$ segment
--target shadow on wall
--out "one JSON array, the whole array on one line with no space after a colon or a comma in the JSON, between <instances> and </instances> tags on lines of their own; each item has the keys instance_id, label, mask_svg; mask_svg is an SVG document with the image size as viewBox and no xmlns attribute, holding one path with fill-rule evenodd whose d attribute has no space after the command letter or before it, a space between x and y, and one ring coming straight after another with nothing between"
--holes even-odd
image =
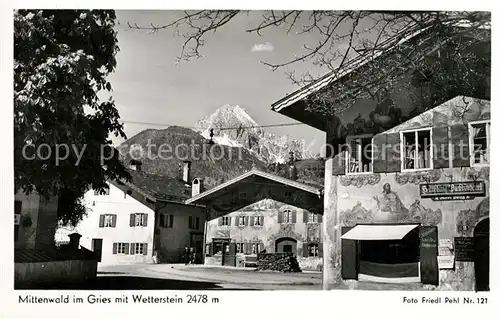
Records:
<instances>
[{"instance_id":1,"label":"shadow on wall","mask_svg":"<svg viewBox=\"0 0 500 319\"><path fill-rule=\"evenodd\" d=\"M89 281L82 285L58 284L33 287L15 287L15 289L23 290L25 289L42 290L203 290L224 289L220 286L211 282L201 282L165 279L143 277L125 276L102 276L97 278L93 281ZM243 290L252 290L247 288Z\"/></svg>"}]
</instances>

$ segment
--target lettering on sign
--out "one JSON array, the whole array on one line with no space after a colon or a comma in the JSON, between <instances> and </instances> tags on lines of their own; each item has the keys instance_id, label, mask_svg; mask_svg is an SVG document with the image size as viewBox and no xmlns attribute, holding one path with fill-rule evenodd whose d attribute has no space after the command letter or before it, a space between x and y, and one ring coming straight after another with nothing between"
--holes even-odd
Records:
<instances>
[{"instance_id":1,"label":"lettering on sign","mask_svg":"<svg viewBox=\"0 0 500 319\"><path fill-rule=\"evenodd\" d=\"M455 259L456 261L471 262L474 260L474 238L472 237L455 237L454 240L454 247Z\"/></svg>"},{"instance_id":2,"label":"lettering on sign","mask_svg":"<svg viewBox=\"0 0 500 319\"><path fill-rule=\"evenodd\" d=\"M420 196L423 198L430 198L437 201L458 200L469 200L479 196L480 197L486 195L486 189L484 181L468 181L466 182L440 183L436 183L420 184Z\"/></svg>"},{"instance_id":3,"label":"lettering on sign","mask_svg":"<svg viewBox=\"0 0 500 319\"><path fill-rule=\"evenodd\" d=\"M453 269L454 267L454 260L455 260L454 256L438 256L438 263L439 269Z\"/></svg>"}]
</instances>

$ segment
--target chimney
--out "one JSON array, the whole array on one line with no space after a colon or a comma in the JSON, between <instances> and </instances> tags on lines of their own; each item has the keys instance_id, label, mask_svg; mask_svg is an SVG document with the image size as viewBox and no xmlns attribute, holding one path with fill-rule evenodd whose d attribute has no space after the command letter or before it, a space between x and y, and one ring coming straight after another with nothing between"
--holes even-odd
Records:
<instances>
[{"instance_id":1,"label":"chimney","mask_svg":"<svg viewBox=\"0 0 500 319\"><path fill-rule=\"evenodd\" d=\"M79 250L80 244L80 238L83 236L78 233L71 233L73 234L68 235L70 239L69 248L72 250Z\"/></svg>"},{"instance_id":2,"label":"chimney","mask_svg":"<svg viewBox=\"0 0 500 319\"><path fill-rule=\"evenodd\" d=\"M192 183L192 197L193 197L203 192L204 191L203 186L203 180L199 178L195 178Z\"/></svg>"},{"instance_id":3,"label":"chimney","mask_svg":"<svg viewBox=\"0 0 500 319\"><path fill-rule=\"evenodd\" d=\"M190 184L191 182L190 170L191 168L191 162L189 161L185 161L183 162L182 173L182 179L186 184Z\"/></svg>"}]
</instances>

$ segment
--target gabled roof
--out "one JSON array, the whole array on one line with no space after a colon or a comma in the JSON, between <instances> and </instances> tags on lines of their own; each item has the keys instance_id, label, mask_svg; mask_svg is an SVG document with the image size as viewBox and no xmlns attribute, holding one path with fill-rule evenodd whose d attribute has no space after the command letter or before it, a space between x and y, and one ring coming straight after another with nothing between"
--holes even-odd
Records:
<instances>
[{"instance_id":1,"label":"gabled roof","mask_svg":"<svg viewBox=\"0 0 500 319\"><path fill-rule=\"evenodd\" d=\"M179 202L183 202L190 197L191 192L184 182L178 179L167 176L147 173L146 172L130 170L129 172L132 177L132 181L130 183L126 182L121 182L122 184L131 188L152 201L163 200ZM116 182L112 182L115 186L119 187L120 183Z\"/></svg>"},{"instance_id":2,"label":"gabled roof","mask_svg":"<svg viewBox=\"0 0 500 319\"><path fill-rule=\"evenodd\" d=\"M323 188L314 186L308 185L285 178L257 170L252 170L231 180L217 186L209 190L199 194L185 201L187 205L195 202L209 195L217 192L227 187L237 183L251 177L260 177L266 179L285 185L292 187L314 194L320 195Z\"/></svg>"},{"instance_id":3,"label":"gabled roof","mask_svg":"<svg viewBox=\"0 0 500 319\"><path fill-rule=\"evenodd\" d=\"M373 54L360 55L346 63L341 71L335 70L330 72L311 83L304 86L272 104L271 109L276 112L289 116L293 113L285 114L284 110L288 107L306 98L310 95L319 91L329 85L343 78L378 58L389 55L400 45L409 41L417 38L431 27L426 28L420 29L399 40L394 38L391 38L381 43L380 47L387 48L380 50ZM461 23L457 23L453 25L458 28L466 28L471 27L471 24ZM490 30L489 25L485 25L478 27L479 29ZM319 127L310 123L305 123L322 130L322 127ZM312 121L314 116L310 116Z\"/></svg>"}]
</instances>

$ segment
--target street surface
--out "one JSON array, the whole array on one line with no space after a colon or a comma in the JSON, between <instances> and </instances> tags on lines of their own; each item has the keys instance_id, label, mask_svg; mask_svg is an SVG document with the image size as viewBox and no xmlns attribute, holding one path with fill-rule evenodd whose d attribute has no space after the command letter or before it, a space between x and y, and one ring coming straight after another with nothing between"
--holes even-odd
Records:
<instances>
[{"instance_id":1,"label":"street surface","mask_svg":"<svg viewBox=\"0 0 500 319\"><path fill-rule=\"evenodd\" d=\"M290 273L260 272L247 268L195 265L187 266L180 264L137 264L133 265L100 266L98 270L98 278L92 286L84 289L116 289L120 290L147 289L199 290L215 289L232 290L321 290L321 273L317 272Z\"/></svg>"}]
</instances>

